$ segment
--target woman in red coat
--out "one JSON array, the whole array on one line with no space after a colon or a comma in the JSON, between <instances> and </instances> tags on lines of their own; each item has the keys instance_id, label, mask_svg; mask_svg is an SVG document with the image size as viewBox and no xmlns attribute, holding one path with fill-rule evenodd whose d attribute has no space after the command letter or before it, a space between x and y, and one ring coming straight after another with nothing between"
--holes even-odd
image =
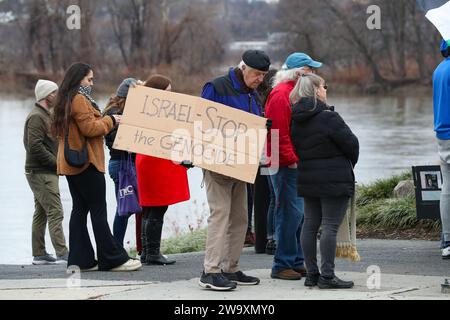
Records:
<instances>
[{"instance_id":1,"label":"woman in red coat","mask_svg":"<svg viewBox=\"0 0 450 320\"><path fill-rule=\"evenodd\" d=\"M168 209L168 206L189 200L190 196L187 174L187 166L176 164L171 161L144 155L137 155L136 160L136 166L140 204L143 208L142 231L142 238L143 248L146 254L146 264L168 265L176 263L174 260L169 260L160 253L160 248L161 238L164 216ZM170 79L160 75L154 75L147 80L144 85L151 88L170 91L172 86Z\"/></svg>"}]
</instances>

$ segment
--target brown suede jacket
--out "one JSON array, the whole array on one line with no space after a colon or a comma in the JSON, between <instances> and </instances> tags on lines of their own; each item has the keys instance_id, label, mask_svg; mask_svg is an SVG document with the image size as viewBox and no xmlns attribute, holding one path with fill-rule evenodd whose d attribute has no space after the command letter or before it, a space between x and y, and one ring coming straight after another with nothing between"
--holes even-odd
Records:
<instances>
[{"instance_id":1,"label":"brown suede jacket","mask_svg":"<svg viewBox=\"0 0 450 320\"><path fill-rule=\"evenodd\" d=\"M103 117L98 109L94 107L83 95L77 94L72 101L71 110L71 120L69 126L69 145L71 149L81 151L84 144L87 144L88 156L88 161L84 167L80 168L71 167L65 160L64 155L64 148L65 136L59 138L59 144L57 160L57 171L58 175L66 175L71 176L80 174L88 168L91 164L95 166L99 172L105 173L104 137L107 134L112 130L115 125L115 121L113 117L109 116Z\"/></svg>"}]
</instances>

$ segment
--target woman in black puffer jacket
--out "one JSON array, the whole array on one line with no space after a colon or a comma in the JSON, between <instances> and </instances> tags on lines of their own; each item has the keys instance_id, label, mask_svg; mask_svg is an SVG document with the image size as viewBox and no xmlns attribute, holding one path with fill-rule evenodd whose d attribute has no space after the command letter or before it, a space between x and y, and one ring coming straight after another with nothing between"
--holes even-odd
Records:
<instances>
[{"instance_id":1,"label":"woman in black puffer jacket","mask_svg":"<svg viewBox=\"0 0 450 320\"><path fill-rule=\"evenodd\" d=\"M336 277L334 271L335 267L336 243L338 229L345 216L350 198L354 195L355 187L355 180L353 169L359 158L359 143L357 138L335 110L326 104L326 94L327 86L322 78L313 74L306 74L300 78L291 95L291 100L293 104L292 121L292 138L296 151L300 158L298 169L298 195L305 198L305 218L301 235L301 242L304 253L306 266L308 273L305 285L310 286L318 285L320 289L337 289L352 288L354 284L350 281L343 281ZM320 245L321 258L322 264L320 273L317 264L317 234L322 225Z\"/></svg>"}]
</instances>

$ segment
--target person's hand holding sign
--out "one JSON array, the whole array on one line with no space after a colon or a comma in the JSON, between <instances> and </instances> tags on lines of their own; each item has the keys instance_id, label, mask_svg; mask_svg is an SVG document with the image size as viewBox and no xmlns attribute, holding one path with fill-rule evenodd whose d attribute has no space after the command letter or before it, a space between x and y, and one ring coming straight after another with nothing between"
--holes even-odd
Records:
<instances>
[{"instance_id":1,"label":"person's hand holding sign","mask_svg":"<svg viewBox=\"0 0 450 320\"><path fill-rule=\"evenodd\" d=\"M135 81L137 82L132 82L130 85L131 88L135 88L139 85L144 85L144 82L140 80Z\"/></svg>"},{"instance_id":2,"label":"person's hand holding sign","mask_svg":"<svg viewBox=\"0 0 450 320\"><path fill-rule=\"evenodd\" d=\"M182 166L188 169L191 169L195 167L191 161L186 160L184 161L183 161L179 164Z\"/></svg>"},{"instance_id":3,"label":"person's hand holding sign","mask_svg":"<svg viewBox=\"0 0 450 320\"><path fill-rule=\"evenodd\" d=\"M115 120L116 124L120 124L120 122L122 118L122 116L120 115L113 115L113 116Z\"/></svg>"}]
</instances>

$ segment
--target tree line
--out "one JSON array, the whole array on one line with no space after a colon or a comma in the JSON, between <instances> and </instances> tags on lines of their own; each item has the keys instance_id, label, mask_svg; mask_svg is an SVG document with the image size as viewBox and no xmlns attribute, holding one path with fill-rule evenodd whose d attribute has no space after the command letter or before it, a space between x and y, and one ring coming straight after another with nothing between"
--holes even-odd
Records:
<instances>
[{"instance_id":1,"label":"tree line","mask_svg":"<svg viewBox=\"0 0 450 320\"><path fill-rule=\"evenodd\" d=\"M427 20L414 0L316 0L281 0L277 3L241 0L4 0L0 2L0 12L9 19L0 19L0 73L30 73L60 75L73 61L83 61L93 64L106 77L116 78L121 75L165 69L175 70L183 81L190 82L190 76L214 72L214 68L232 63L228 43L238 40L262 40L271 39L271 35L278 34L277 43L269 42L268 49L274 61L282 62L286 55L294 51L303 51L324 62L329 68L323 69L335 80L339 80L343 83L368 83L376 86L392 88L411 83L430 83L432 73L439 60L439 34ZM68 17L67 8L75 3L81 10L81 30L69 30L66 25ZM367 9L368 5L377 5L381 10L381 29L371 31L367 25Z\"/></svg>"},{"instance_id":2,"label":"tree line","mask_svg":"<svg viewBox=\"0 0 450 320\"><path fill-rule=\"evenodd\" d=\"M371 1L361 0L321 0L317 1L297 0L280 0L278 7L276 23L278 28L288 33L289 40L285 44L290 51L300 48L330 65L336 78L357 82L363 79L380 86L392 88L412 83L431 83L431 76L434 69L441 58L439 48L441 37L432 24L426 20L424 12L420 9L415 0L375 0ZM380 29L372 30L368 28L367 22L370 17L367 11L368 5L377 5L380 9Z\"/></svg>"}]
</instances>

